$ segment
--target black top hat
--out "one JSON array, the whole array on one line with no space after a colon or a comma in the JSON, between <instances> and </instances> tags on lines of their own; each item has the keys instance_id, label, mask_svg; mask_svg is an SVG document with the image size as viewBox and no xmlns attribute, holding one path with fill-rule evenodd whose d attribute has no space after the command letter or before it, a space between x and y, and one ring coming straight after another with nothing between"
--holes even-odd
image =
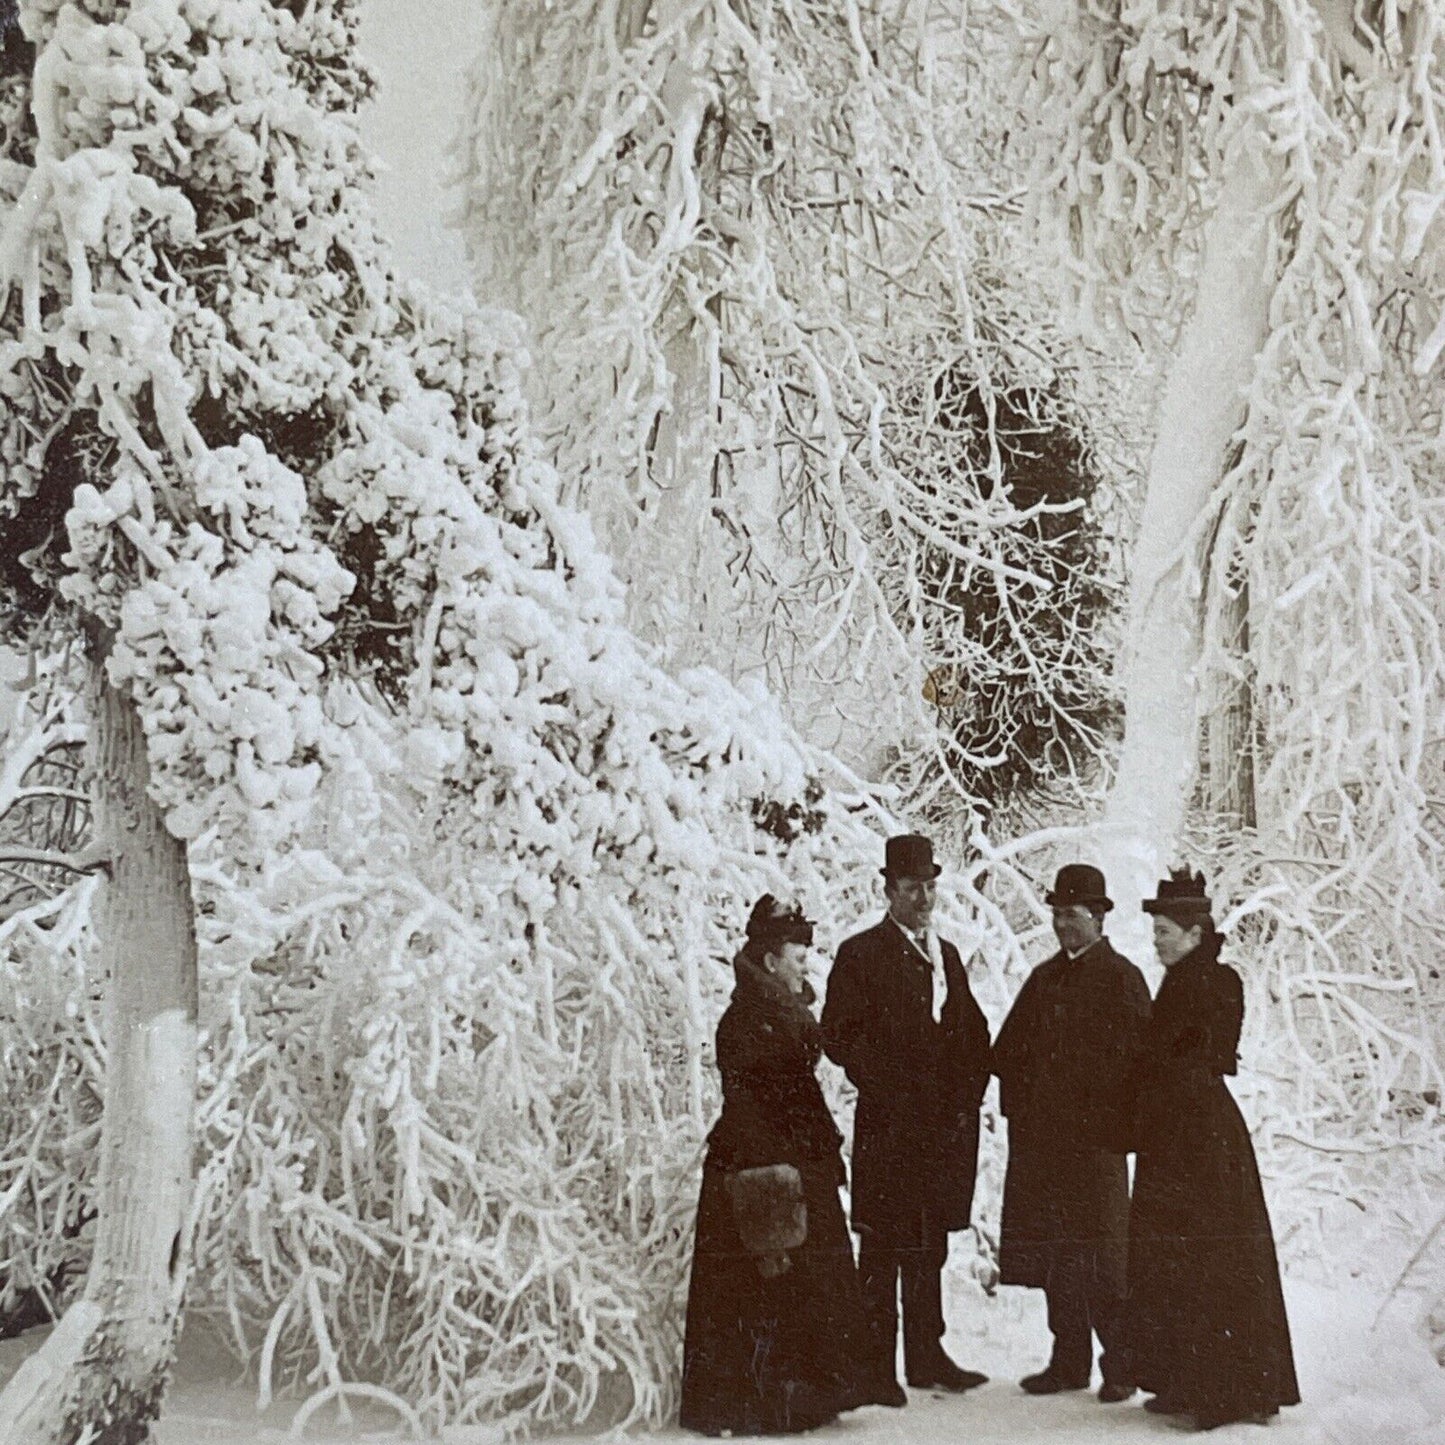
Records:
<instances>
[{"instance_id":1,"label":"black top hat","mask_svg":"<svg viewBox=\"0 0 1445 1445\"><path fill-rule=\"evenodd\" d=\"M1192 872L1187 868L1171 869L1170 877L1159 882L1156 897L1142 901L1143 912L1152 914L1193 919L1211 914L1213 901L1207 896L1205 880L1201 872Z\"/></svg>"},{"instance_id":2,"label":"black top hat","mask_svg":"<svg viewBox=\"0 0 1445 1445\"><path fill-rule=\"evenodd\" d=\"M885 878L937 878L943 869L934 861L932 840L924 835L908 834L887 838L885 846L885 864L881 872Z\"/></svg>"},{"instance_id":3,"label":"black top hat","mask_svg":"<svg viewBox=\"0 0 1445 1445\"><path fill-rule=\"evenodd\" d=\"M1107 895L1104 875L1098 868L1085 864L1068 864L1058 869L1053 889L1045 895L1045 903L1052 908L1064 908L1073 905L1099 906L1108 912L1114 905Z\"/></svg>"},{"instance_id":4,"label":"black top hat","mask_svg":"<svg viewBox=\"0 0 1445 1445\"><path fill-rule=\"evenodd\" d=\"M766 953L789 942L811 945L813 938L813 924L796 905L783 903L770 894L764 894L753 906L746 925L746 936L749 943Z\"/></svg>"}]
</instances>

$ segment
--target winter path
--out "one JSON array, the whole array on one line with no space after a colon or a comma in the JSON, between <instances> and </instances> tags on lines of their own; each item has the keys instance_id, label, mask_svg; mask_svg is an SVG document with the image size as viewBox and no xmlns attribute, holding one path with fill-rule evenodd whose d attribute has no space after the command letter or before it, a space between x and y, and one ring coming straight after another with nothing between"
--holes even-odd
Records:
<instances>
[{"instance_id":1,"label":"winter path","mask_svg":"<svg viewBox=\"0 0 1445 1445\"><path fill-rule=\"evenodd\" d=\"M1371 1332L1379 1294L1357 1284L1334 1286L1286 1280L1304 1403L1264 1428L1242 1424L1195 1436L1143 1411L1139 1398L1122 1406L1102 1406L1088 1392L1037 1400L1022 1394L1016 1377L1041 1363L1047 1338L1040 1296L1009 1288L988 1302L960 1281L951 1292L949 1348L956 1357L991 1374L991 1383L962 1399L914 1392L907 1410L863 1410L805 1438L826 1445L997 1445L1033 1440L1059 1445L1206 1440L1212 1445L1445 1445L1445 1377L1410 1323L1416 1303L1402 1299ZM316 1412L299 1435L289 1433L297 1403L285 1400L258 1416L253 1395L228 1357L189 1338L156 1437L156 1445L270 1445L297 1438L335 1445L389 1445L412 1438L394 1413L365 1401L356 1402L350 1426L339 1423L331 1405ZM499 1445L501 1433L491 1426L447 1429L439 1438L443 1445ZM0 1343L0 1377L6 1377L41 1338L34 1330L21 1340ZM654 1445L693 1445L700 1437L674 1430L630 1437Z\"/></svg>"}]
</instances>

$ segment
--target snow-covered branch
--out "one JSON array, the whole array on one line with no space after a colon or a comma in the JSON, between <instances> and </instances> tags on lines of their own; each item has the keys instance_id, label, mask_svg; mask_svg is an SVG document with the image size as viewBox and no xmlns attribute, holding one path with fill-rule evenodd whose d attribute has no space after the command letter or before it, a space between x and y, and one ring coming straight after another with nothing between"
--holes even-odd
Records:
<instances>
[{"instance_id":1,"label":"snow-covered branch","mask_svg":"<svg viewBox=\"0 0 1445 1445\"><path fill-rule=\"evenodd\" d=\"M977 198L1017 195L996 81L1006 70L996 16L878 4L611 4L572 0L545 12L500 6L490 20L459 163L479 285L514 299L532 325L538 360L531 378L541 433L575 500L593 516L628 585L630 616L670 657L765 675L815 737L842 737L864 767L893 766L918 801L941 771L954 805L1009 794L1019 779L1090 770L1106 696L1060 678L1098 676L1102 647L1087 624L1062 648L1047 617L1097 611L1109 592L1106 559L1091 568L1101 590L1085 598L1042 512L1083 499L1013 493L1021 456L1073 432L1089 447L1090 359L1065 347L1019 254L1003 255L1000 206L980 222ZM978 711L978 735L959 744L920 692L926 672L956 659L961 644L990 705ZM1024 677L1016 711L1066 718L1068 764L1029 753L1031 732L992 702ZM1007 589L996 641L955 606L960 591L990 596ZM1022 411L1035 438L997 435L1001 407L1011 427ZM979 403L936 423L965 390ZM896 738L899 756L886 759L872 738Z\"/></svg>"}]
</instances>

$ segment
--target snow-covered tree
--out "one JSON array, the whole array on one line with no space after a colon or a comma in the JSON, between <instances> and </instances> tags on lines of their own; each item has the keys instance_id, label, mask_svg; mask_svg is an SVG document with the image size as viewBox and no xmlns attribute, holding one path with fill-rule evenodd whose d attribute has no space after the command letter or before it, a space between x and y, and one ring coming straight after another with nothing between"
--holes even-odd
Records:
<instances>
[{"instance_id":1,"label":"snow-covered tree","mask_svg":"<svg viewBox=\"0 0 1445 1445\"><path fill-rule=\"evenodd\" d=\"M75 882L74 872L54 860L84 846L89 837L89 801L81 776L84 731L74 699L73 670L64 657L48 659L27 678L17 674L0 707L0 922L6 964L35 947L20 968L5 968L1 1015L7 1023L0 1052L0 1137L6 1144L5 1176L0 1182L7 1203L0 1216L0 1336L8 1337L56 1315L84 1269L89 1253L86 1231L92 1217L93 1181L88 1163L99 1107L99 1071L88 995L76 986L75 958L44 933L64 907L63 894ZM35 931L21 941L21 914Z\"/></svg>"},{"instance_id":2,"label":"snow-covered tree","mask_svg":"<svg viewBox=\"0 0 1445 1445\"><path fill-rule=\"evenodd\" d=\"M467 233L483 291L507 296L529 320L537 360L531 378L540 435L627 578L633 620L677 658L768 676L800 725L875 772L887 764L919 806L948 781L947 812L1009 794L1021 778L1087 775L1108 728L1106 615L1114 559L1093 543L1094 480L1060 464L1054 490L1023 500L1011 486L1023 431L1093 453L1089 408L1103 378L1062 345L1004 238L1018 198L1007 162L997 17L975 7L850 0L846 3L568 2L557 6L491 6L459 156ZM1048 749L1018 719L1048 716L1058 742ZM1095 587L1080 587L1066 532ZM936 703L962 690L962 714ZM996 599L980 614L963 597Z\"/></svg>"},{"instance_id":3,"label":"snow-covered tree","mask_svg":"<svg viewBox=\"0 0 1445 1445\"><path fill-rule=\"evenodd\" d=\"M305 485L257 436L269 415L290 416L340 380L334 354L296 325L321 298L305 293L318 279L336 297L321 227L302 229L335 203L345 150L327 157L325 111L353 98L334 84L317 87L319 106L295 103L347 40L332 14L297 19L271 6L23 5L24 47L8 47L0 122L7 221L0 243L0 389L6 401L0 448L7 639L42 647L66 636L84 644L94 846L71 866L106 870L95 900L93 972L105 991L105 1094L94 1237L84 1296L7 1391L3 1420L8 1439L75 1439L98 1427L115 1439L141 1438L159 1405L187 1274L197 1013L196 941L186 842L208 826L262 852L317 785L319 645L351 580L328 547L307 530Z\"/></svg>"},{"instance_id":4,"label":"snow-covered tree","mask_svg":"<svg viewBox=\"0 0 1445 1445\"><path fill-rule=\"evenodd\" d=\"M1439 211L1445 174L1440 138L1440 5L1348 5L1300 0L1262 7L1153 0L1120 10L1033 5L1028 95L1039 117L1036 220L1095 324L1127 326L1164 373L1133 565L1124 746L1111 803L1108 844L1127 894L1147 885L1176 850L1190 850L1220 872L1220 894L1240 906L1257 1017L1290 1043L1272 1130L1307 1133L1316 1168L1344 1168L1318 1146L1389 1116L1393 1145L1438 1154L1440 991L1431 974L1442 943L1439 799L1445 661L1442 655L1439 355L1445 290Z\"/></svg>"},{"instance_id":5,"label":"snow-covered tree","mask_svg":"<svg viewBox=\"0 0 1445 1445\"><path fill-rule=\"evenodd\" d=\"M307 1407L365 1392L428 1424L495 1416L568 1423L592 1413L658 1422L670 1409L693 1164L711 1108L706 1043L729 976L724 962L750 900L765 888L794 890L837 931L855 922L875 886L882 812L868 790L791 735L766 697L702 670L667 675L626 629L621 592L586 523L558 502L558 477L537 459L521 400L518 337L505 317L411 293L392 276L369 221L354 111L368 91L350 0L22 0L23 61L1 81L0 514L6 641L45 655L69 646L82 663L94 837L69 867L95 869L57 899L25 901L0 927L7 1013L34 1032L71 1022L63 1068L15 1067L9 1127L47 1144L22 1157L26 1185L72 1179L75 1217L97 1216L81 1297L0 1398L0 1440L142 1440L160 1404L188 1275L191 1304L221 1319L264 1382L298 1380L314 1388ZM74 1167L95 1127L93 1090L104 1077L98 1174Z\"/></svg>"}]
</instances>

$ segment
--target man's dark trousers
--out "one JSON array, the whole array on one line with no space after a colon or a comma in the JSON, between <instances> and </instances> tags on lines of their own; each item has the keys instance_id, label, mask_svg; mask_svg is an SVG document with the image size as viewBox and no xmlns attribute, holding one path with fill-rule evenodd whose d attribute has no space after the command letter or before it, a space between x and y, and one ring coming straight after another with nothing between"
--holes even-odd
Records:
<instances>
[{"instance_id":1,"label":"man's dark trousers","mask_svg":"<svg viewBox=\"0 0 1445 1445\"><path fill-rule=\"evenodd\" d=\"M1105 1382L1130 1383L1130 1370L1124 1334L1125 1300L1097 1273L1093 1248L1062 1246L1055 1251L1045 1288L1048 1325L1055 1339L1049 1368L1063 1379L1088 1382L1093 1362L1093 1334L1097 1334L1103 1347L1100 1363Z\"/></svg>"},{"instance_id":2,"label":"man's dark trousers","mask_svg":"<svg viewBox=\"0 0 1445 1445\"><path fill-rule=\"evenodd\" d=\"M870 1229L860 1232L859 1269L865 1312L881 1352L880 1365L890 1378L894 1376L896 1344L899 1326L899 1289L901 1281L905 1377L912 1381L930 1381L940 1359L945 1326L942 1305L941 1273L947 1257L947 1234L924 1220L918 1233L919 1243L901 1244Z\"/></svg>"}]
</instances>

